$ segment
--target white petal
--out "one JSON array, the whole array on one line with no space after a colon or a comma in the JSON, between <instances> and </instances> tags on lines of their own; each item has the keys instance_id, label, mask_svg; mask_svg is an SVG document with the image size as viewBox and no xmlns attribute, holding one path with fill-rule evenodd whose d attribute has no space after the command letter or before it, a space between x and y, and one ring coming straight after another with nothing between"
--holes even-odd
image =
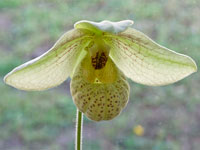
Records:
<instances>
[{"instance_id":1,"label":"white petal","mask_svg":"<svg viewBox=\"0 0 200 150\"><path fill-rule=\"evenodd\" d=\"M95 33L97 33L103 31L112 33L116 34L120 32L124 31L130 26L134 23L133 22L132 20L125 20L117 22L113 22L105 20L101 22L96 22L84 20L83 20L81 21L80 21L76 23L75 22L74 28L85 29L87 29Z\"/></svg>"},{"instance_id":2,"label":"white petal","mask_svg":"<svg viewBox=\"0 0 200 150\"><path fill-rule=\"evenodd\" d=\"M84 35L79 31L75 29L67 32L61 37L51 49L42 55L17 67L7 74L4 79L5 83L6 83L16 88L23 90L43 90L56 86L60 84L65 80L66 80L74 68L74 66L81 52L81 51L85 45L89 41L89 37L85 35Z\"/></svg>"},{"instance_id":3,"label":"white petal","mask_svg":"<svg viewBox=\"0 0 200 150\"><path fill-rule=\"evenodd\" d=\"M112 49L110 54L112 58L118 67L124 72L127 77L131 78L135 82L147 85L155 86L160 85L164 85L172 83L182 79L192 73L197 71L197 67L194 61L189 57L185 55L180 54L161 46L153 41L148 37L142 33L134 29L130 28L123 32L117 35L113 35L107 36L105 40L111 45Z\"/></svg>"}]
</instances>

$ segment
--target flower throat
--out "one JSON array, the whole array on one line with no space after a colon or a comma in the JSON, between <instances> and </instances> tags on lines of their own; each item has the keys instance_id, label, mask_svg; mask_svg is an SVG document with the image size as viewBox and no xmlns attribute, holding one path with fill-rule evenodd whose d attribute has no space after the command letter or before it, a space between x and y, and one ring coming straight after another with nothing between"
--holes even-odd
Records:
<instances>
[{"instance_id":1,"label":"flower throat","mask_svg":"<svg viewBox=\"0 0 200 150\"><path fill-rule=\"evenodd\" d=\"M99 69L103 69L101 68L105 67L106 63L108 58L104 52L100 53L101 52L97 52L96 55L91 57L91 61L92 65L93 66L95 70Z\"/></svg>"},{"instance_id":2,"label":"flower throat","mask_svg":"<svg viewBox=\"0 0 200 150\"><path fill-rule=\"evenodd\" d=\"M95 38L94 41L90 42L90 43L86 48L87 51L88 49L90 56L91 60L91 64L95 70L99 70L104 68L106 65L108 59L110 47L107 45L105 43L102 39L98 38Z\"/></svg>"}]
</instances>

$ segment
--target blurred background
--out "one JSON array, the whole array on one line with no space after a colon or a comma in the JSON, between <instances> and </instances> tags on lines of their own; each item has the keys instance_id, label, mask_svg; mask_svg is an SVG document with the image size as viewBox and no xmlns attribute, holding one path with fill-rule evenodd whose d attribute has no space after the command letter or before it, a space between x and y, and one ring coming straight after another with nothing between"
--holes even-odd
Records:
<instances>
[{"instance_id":1,"label":"blurred background","mask_svg":"<svg viewBox=\"0 0 200 150\"><path fill-rule=\"evenodd\" d=\"M70 95L69 87L70 79L58 87L42 92L27 92L18 90L8 86L3 83L3 77L15 67L29 60L38 56L48 50L63 33L72 28L75 22L83 19L95 21L109 20L114 21L118 21L128 19L134 20L135 23L133 27L143 32L160 44L181 53L191 56L196 61L198 68L200 61L200 0L122 0L95 0L91 1L87 0L13 0L0 0L0 150L74 150L74 144L75 120L76 108ZM84 118L83 145L83 150L193 150L200 150L200 76L198 72L174 84L160 87L150 87L134 83L130 81L131 91L130 99L129 103L123 112L116 118L111 121L97 123Z\"/></svg>"}]
</instances>

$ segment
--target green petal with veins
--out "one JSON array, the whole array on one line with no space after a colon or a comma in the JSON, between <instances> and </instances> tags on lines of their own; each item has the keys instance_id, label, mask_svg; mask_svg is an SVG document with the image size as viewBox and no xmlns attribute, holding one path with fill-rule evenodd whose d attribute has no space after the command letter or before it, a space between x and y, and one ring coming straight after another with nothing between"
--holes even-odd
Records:
<instances>
[{"instance_id":1,"label":"green petal with veins","mask_svg":"<svg viewBox=\"0 0 200 150\"><path fill-rule=\"evenodd\" d=\"M131 78L135 82L147 85L154 86L164 85L172 83L180 80L192 73L197 71L197 67L194 61L189 57L185 55L177 53L162 46L156 43L144 34L132 28L128 28L127 30L117 35L105 35L104 40L111 46L110 55L113 60L118 67L122 70L127 77Z\"/></svg>"},{"instance_id":2,"label":"green petal with veins","mask_svg":"<svg viewBox=\"0 0 200 150\"><path fill-rule=\"evenodd\" d=\"M129 86L124 75L115 65L110 58L106 64L105 69L99 70L96 73L91 64L89 55L86 56L77 67L72 77L70 88L71 94L73 98L75 104L81 112L82 112L90 119L95 121L110 120L120 114L120 113L126 105L128 101L129 95ZM100 71L103 77L99 75Z\"/></svg>"},{"instance_id":3,"label":"green petal with veins","mask_svg":"<svg viewBox=\"0 0 200 150\"><path fill-rule=\"evenodd\" d=\"M58 40L52 48L42 55L36 58L17 67L7 74L4 79L5 83L6 83L16 88L23 90L44 90L49 88L54 87L60 84L65 80L66 80L73 70L76 63L77 62L82 49L87 45L90 40L90 36L84 34L78 30L74 29L67 32Z\"/></svg>"}]
</instances>

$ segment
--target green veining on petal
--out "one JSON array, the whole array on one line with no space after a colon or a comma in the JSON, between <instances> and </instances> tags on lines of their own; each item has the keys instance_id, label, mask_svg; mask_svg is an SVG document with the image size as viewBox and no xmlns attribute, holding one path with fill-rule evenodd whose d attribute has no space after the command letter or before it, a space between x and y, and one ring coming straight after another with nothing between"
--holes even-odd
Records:
<instances>
[{"instance_id":1,"label":"green veining on petal","mask_svg":"<svg viewBox=\"0 0 200 150\"><path fill-rule=\"evenodd\" d=\"M25 63L14 69L10 73L5 76L4 81L8 84L14 87L24 90L44 90L58 85L62 83L70 74L73 70L74 66L78 59L81 52L81 51L90 40L92 36L82 34L80 31L76 30L71 30L63 35L53 47L48 51L42 55L30 61Z\"/></svg>"},{"instance_id":2,"label":"green veining on petal","mask_svg":"<svg viewBox=\"0 0 200 150\"><path fill-rule=\"evenodd\" d=\"M130 78L134 81L142 84L154 86L163 85L169 84L180 80L194 72L197 71L197 67L194 61L189 57L185 55L177 53L162 46L156 43L144 34L134 29L130 28L125 31L117 35L109 34L103 36L104 41L111 46L110 55L113 60L120 69L124 72L126 76Z\"/></svg>"},{"instance_id":3,"label":"green veining on petal","mask_svg":"<svg viewBox=\"0 0 200 150\"><path fill-rule=\"evenodd\" d=\"M120 44L128 43L129 45L127 46L135 48L134 49L134 51L136 51L144 55L152 58L156 61L161 61L159 62L163 61L173 64L175 63L180 65L194 67L194 70L197 70L197 67L194 61L187 56L182 54L177 53L166 48L166 50L170 51L171 52L175 53L181 57L181 59L183 55L184 56L190 59L185 59L184 61L180 59L182 61L178 61L172 58L169 58L168 55L164 54L154 51L153 47L147 47L149 46L142 43L140 43L140 41L136 39L134 40L134 44L131 39L127 38L123 38L119 36L112 35L108 35L113 39L111 40L115 40L120 39L118 40L123 41L125 42ZM141 46L137 49L134 47L138 47L139 44ZM161 45L160 47L162 47Z\"/></svg>"}]
</instances>

